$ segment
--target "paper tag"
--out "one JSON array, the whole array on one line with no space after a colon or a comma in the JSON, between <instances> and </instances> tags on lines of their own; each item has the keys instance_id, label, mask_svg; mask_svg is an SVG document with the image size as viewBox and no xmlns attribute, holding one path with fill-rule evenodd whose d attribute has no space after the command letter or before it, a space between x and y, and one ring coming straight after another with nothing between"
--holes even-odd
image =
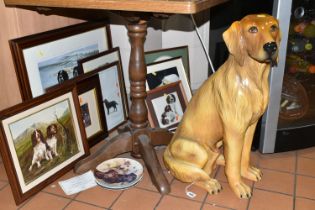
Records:
<instances>
[{"instance_id":1,"label":"paper tag","mask_svg":"<svg viewBox=\"0 0 315 210\"><path fill-rule=\"evenodd\" d=\"M78 176L76 176L67 180L62 181L58 182L61 188L62 188L66 195L71 195L82 191L96 186L95 178L92 171L90 171Z\"/></svg>"}]
</instances>

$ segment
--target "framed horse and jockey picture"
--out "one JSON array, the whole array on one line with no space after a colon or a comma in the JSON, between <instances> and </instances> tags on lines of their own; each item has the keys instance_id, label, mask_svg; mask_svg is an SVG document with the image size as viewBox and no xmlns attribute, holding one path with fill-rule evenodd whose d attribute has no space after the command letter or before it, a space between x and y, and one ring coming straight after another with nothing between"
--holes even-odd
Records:
<instances>
[{"instance_id":1,"label":"framed horse and jockey picture","mask_svg":"<svg viewBox=\"0 0 315 210\"><path fill-rule=\"evenodd\" d=\"M80 119L79 104L76 89L70 86L38 97L22 103L5 110L0 113L0 149L3 161L16 203L19 204L71 169L77 161L84 157L88 154L88 147L83 123Z\"/></svg>"},{"instance_id":2,"label":"framed horse and jockey picture","mask_svg":"<svg viewBox=\"0 0 315 210\"><path fill-rule=\"evenodd\" d=\"M78 24L45 32L15 39L9 41L13 57L20 90L23 100L30 99L44 94L51 87L72 79L83 73L81 72L78 66L78 60L100 53L112 48L112 43L109 25L105 22L87 22Z\"/></svg>"}]
</instances>

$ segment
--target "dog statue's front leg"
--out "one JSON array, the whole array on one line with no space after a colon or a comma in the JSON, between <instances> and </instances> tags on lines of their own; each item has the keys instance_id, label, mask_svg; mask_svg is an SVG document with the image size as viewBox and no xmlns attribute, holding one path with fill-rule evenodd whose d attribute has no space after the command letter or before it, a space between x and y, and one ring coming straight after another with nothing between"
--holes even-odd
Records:
<instances>
[{"instance_id":1,"label":"dog statue's front leg","mask_svg":"<svg viewBox=\"0 0 315 210\"><path fill-rule=\"evenodd\" d=\"M246 132L244 142L242 154L241 167L241 176L245 178L254 181L260 181L262 177L262 172L258 169L250 165L250 161L251 147L255 130L256 128L257 122L256 122L249 127Z\"/></svg>"},{"instance_id":2,"label":"dog statue's front leg","mask_svg":"<svg viewBox=\"0 0 315 210\"><path fill-rule=\"evenodd\" d=\"M226 128L223 141L224 141L224 146L225 168L225 173L227 177L230 186L234 193L240 198L250 198L252 194L250 188L242 181L241 176L241 162L242 150L244 142L244 134L232 128Z\"/></svg>"}]
</instances>

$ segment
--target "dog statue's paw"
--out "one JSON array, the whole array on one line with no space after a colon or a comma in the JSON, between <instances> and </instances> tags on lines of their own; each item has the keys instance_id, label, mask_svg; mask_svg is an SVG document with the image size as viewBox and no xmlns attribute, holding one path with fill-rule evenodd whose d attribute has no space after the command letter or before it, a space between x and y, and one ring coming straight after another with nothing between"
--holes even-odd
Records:
<instances>
[{"instance_id":1,"label":"dog statue's paw","mask_svg":"<svg viewBox=\"0 0 315 210\"><path fill-rule=\"evenodd\" d=\"M215 179L209 179L209 180L196 183L198 185L201 187L205 188L208 192L210 194L217 194L223 189L219 182Z\"/></svg>"},{"instance_id":2,"label":"dog statue's paw","mask_svg":"<svg viewBox=\"0 0 315 210\"><path fill-rule=\"evenodd\" d=\"M259 169L255 167L251 166L247 168L247 170L242 171L242 177L243 177L252 181L255 181L256 182L261 180L262 179L262 175L263 175L260 169Z\"/></svg>"},{"instance_id":3,"label":"dog statue's paw","mask_svg":"<svg viewBox=\"0 0 315 210\"><path fill-rule=\"evenodd\" d=\"M233 191L239 198L243 198L248 199L252 196L252 192L250 188L245 184L242 182L238 182L240 183L230 184L230 185Z\"/></svg>"}]
</instances>

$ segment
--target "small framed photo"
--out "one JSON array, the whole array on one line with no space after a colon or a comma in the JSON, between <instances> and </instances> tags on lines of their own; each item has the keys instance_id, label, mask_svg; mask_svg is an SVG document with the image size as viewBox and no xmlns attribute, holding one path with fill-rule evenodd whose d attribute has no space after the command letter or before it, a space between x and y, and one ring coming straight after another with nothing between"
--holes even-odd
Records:
<instances>
[{"instance_id":1,"label":"small framed photo","mask_svg":"<svg viewBox=\"0 0 315 210\"><path fill-rule=\"evenodd\" d=\"M180 121L181 121L182 117L187 105L187 100L186 102L184 93L181 85L181 81L177 81L177 82L162 86L152 90L148 91L147 95L146 102L148 109L150 126L154 128L157 127L162 128L166 128L170 130L176 128Z\"/></svg>"},{"instance_id":2,"label":"small framed photo","mask_svg":"<svg viewBox=\"0 0 315 210\"><path fill-rule=\"evenodd\" d=\"M0 127L0 137L1 135L0 149L4 164L16 203L19 204L71 169L78 160L86 156L88 152L88 148L84 133L84 129L79 116L79 105L76 90L72 88L65 88L65 89L36 98L10 108L1 112Z\"/></svg>"},{"instance_id":3,"label":"small framed photo","mask_svg":"<svg viewBox=\"0 0 315 210\"><path fill-rule=\"evenodd\" d=\"M168 48L164 49L156 50L145 52L145 62L147 65L153 63L177 57L181 57L186 74L188 81L190 81L190 74L189 57L189 53L188 46L178 46L180 47Z\"/></svg>"},{"instance_id":4,"label":"small framed photo","mask_svg":"<svg viewBox=\"0 0 315 210\"><path fill-rule=\"evenodd\" d=\"M62 83L66 80L72 79L80 74L77 62L80 59L105 51L112 47L110 31L109 25L104 22L88 22L45 32L24 37L10 40L10 45L16 69L17 76L23 101L29 99L45 94L47 88Z\"/></svg>"},{"instance_id":5,"label":"small framed photo","mask_svg":"<svg viewBox=\"0 0 315 210\"><path fill-rule=\"evenodd\" d=\"M187 78L181 57L177 57L175 58L174 58L158 62L147 65L146 87L147 90L151 90L164 85L179 81L181 81L186 96L188 101L191 99L192 95L191 89Z\"/></svg>"},{"instance_id":6,"label":"small framed photo","mask_svg":"<svg viewBox=\"0 0 315 210\"><path fill-rule=\"evenodd\" d=\"M115 47L115 48L107 50L108 51L101 52L95 55L90 56L85 58L78 61L79 68L83 73L87 73L106 65L118 61L121 65L121 57L119 47Z\"/></svg>"},{"instance_id":7,"label":"small framed photo","mask_svg":"<svg viewBox=\"0 0 315 210\"><path fill-rule=\"evenodd\" d=\"M108 130L110 131L116 128L127 121L128 111L127 97L125 89L125 85L123 77L123 74L120 63L118 61L101 67L89 73L90 74L98 73L101 89L102 101L105 113L106 122Z\"/></svg>"},{"instance_id":8,"label":"small framed photo","mask_svg":"<svg viewBox=\"0 0 315 210\"><path fill-rule=\"evenodd\" d=\"M88 143L90 147L94 146L97 143L106 138L108 134L105 116L104 107L102 101L101 88L98 74L97 74L77 83L76 85L80 107L82 121L85 128L85 131Z\"/></svg>"}]
</instances>

